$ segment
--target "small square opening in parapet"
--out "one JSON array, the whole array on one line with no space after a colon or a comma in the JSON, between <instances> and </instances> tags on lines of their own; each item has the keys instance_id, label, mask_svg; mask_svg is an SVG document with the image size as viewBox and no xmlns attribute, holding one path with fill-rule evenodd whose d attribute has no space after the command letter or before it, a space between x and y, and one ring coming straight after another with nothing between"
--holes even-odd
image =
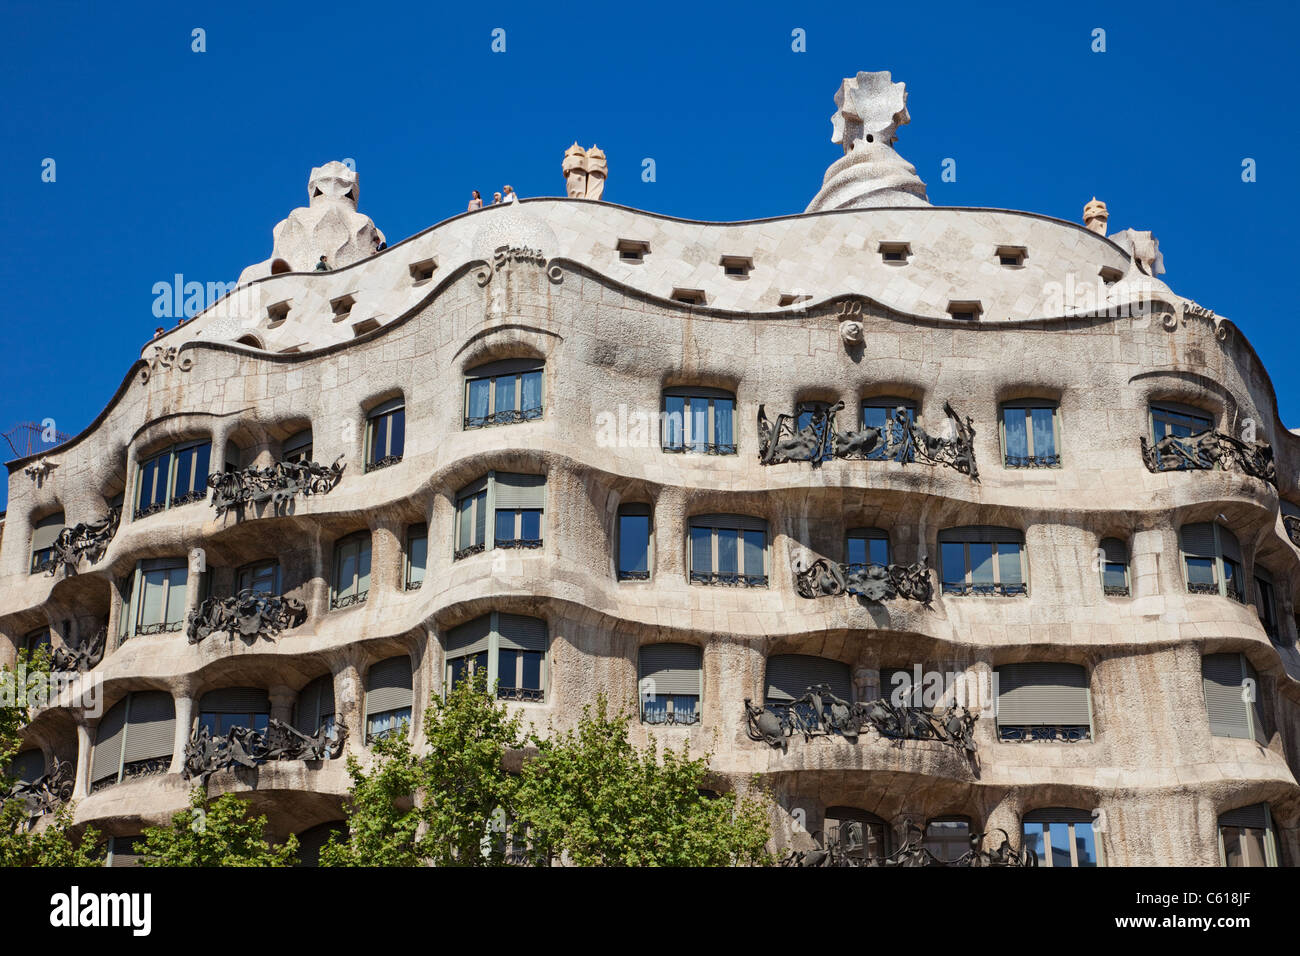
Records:
<instances>
[{"instance_id":1,"label":"small square opening in parapet","mask_svg":"<svg viewBox=\"0 0 1300 956\"><path fill-rule=\"evenodd\" d=\"M720 261L726 276L734 278L747 278L753 268L753 261L751 257L723 256Z\"/></svg>"},{"instance_id":2,"label":"small square opening in parapet","mask_svg":"<svg viewBox=\"0 0 1300 956\"><path fill-rule=\"evenodd\" d=\"M291 306L292 299L287 299L268 306L267 308L268 328L275 328L281 325L287 320Z\"/></svg>"},{"instance_id":3,"label":"small square opening in parapet","mask_svg":"<svg viewBox=\"0 0 1300 956\"><path fill-rule=\"evenodd\" d=\"M632 263L639 263L644 261L644 257L650 252L650 246L648 241L624 239L620 238L615 245L621 261Z\"/></svg>"},{"instance_id":4,"label":"small square opening in parapet","mask_svg":"<svg viewBox=\"0 0 1300 956\"><path fill-rule=\"evenodd\" d=\"M342 321L348 317L356 303L355 295L349 294L331 300L330 305L334 317L334 321Z\"/></svg>"},{"instance_id":5,"label":"small square opening in parapet","mask_svg":"<svg viewBox=\"0 0 1300 956\"><path fill-rule=\"evenodd\" d=\"M692 289L683 289L675 288L672 293L671 298L676 301L693 305L704 305L706 301L704 290Z\"/></svg>"},{"instance_id":6,"label":"small square opening in parapet","mask_svg":"<svg viewBox=\"0 0 1300 956\"><path fill-rule=\"evenodd\" d=\"M414 285L420 285L431 280L437 267L436 259L432 258L428 258L411 264L409 270Z\"/></svg>"}]
</instances>

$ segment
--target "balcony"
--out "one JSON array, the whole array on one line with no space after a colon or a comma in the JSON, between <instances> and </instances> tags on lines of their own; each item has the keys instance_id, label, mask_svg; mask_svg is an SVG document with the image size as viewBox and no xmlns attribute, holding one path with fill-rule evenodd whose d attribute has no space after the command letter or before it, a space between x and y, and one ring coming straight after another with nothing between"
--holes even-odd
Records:
<instances>
[{"instance_id":1,"label":"balcony","mask_svg":"<svg viewBox=\"0 0 1300 956\"><path fill-rule=\"evenodd\" d=\"M258 505L269 501L278 513L284 505L298 495L308 496L328 493L338 484L344 471L343 456L339 456L331 466L324 466L313 461L277 461L263 468L251 466L240 470L210 475L207 483L213 490L212 503L218 518L233 510L241 519L248 504Z\"/></svg>"},{"instance_id":2,"label":"balcony","mask_svg":"<svg viewBox=\"0 0 1300 956\"><path fill-rule=\"evenodd\" d=\"M197 644L213 633L225 633L231 638L238 636L247 640L259 638L274 639L284 631L301 625L306 620L306 607L302 602L291 598L245 589L233 597L223 598L210 597L204 600L195 611L191 612L186 630L190 644ZM169 629L179 630L179 623Z\"/></svg>"},{"instance_id":3,"label":"balcony","mask_svg":"<svg viewBox=\"0 0 1300 956\"><path fill-rule=\"evenodd\" d=\"M1140 438L1141 455L1148 470L1154 473L1193 470L1239 471L1277 486L1273 449L1267 442L1245 442L1222 432L1209 430L1183 437L1170 435L1151 443L1145 436Z\"/></svg>"},{"instance_id":4,"label":"balcony","mask_svg":"<svg viewBox=\"0 0 1300 956\"><path fill-rule=\"evenodd\" d=\"M803 597L808 599L845 594L861 597L868 601L877 602L899 598L913 600L928 607L933 598L933 586L928 567L925 562L905 566L894 564L841 564L822 558L805 568L795 567L795 589Z\"/></svg>"}]
</instances>

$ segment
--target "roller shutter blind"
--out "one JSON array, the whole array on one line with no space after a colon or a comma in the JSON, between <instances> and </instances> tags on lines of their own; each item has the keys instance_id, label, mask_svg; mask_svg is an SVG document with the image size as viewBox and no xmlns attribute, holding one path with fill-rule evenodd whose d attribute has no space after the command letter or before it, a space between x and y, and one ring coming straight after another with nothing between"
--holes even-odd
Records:
<instances>
[{"instance_id":1,"label":"roller shutter blind","mask_svg":"<svg viewBox=\"0 0 1300 956\"><path fill-rule=\"evenodd\" d=\"M248 687L218 689L207 693L199 701L199 712L236 714L249 713L269 713L270 709L269 695L264 689Z\"/></svg>"},{"instance_id":2,"label":"roller shutter blind","mask_svg":"<svg viewBox=\"0 0 1300 956\"><path fill-rule=\"evenodd\" d=\"M1028 824L1036 823L1049 824L1055 823L1066 824L1092 824L1093 818L1089 811L1070 808L1045 808L1026 812L1023 818L1023 823Z\"/></svg>"},{"instance_id":3,"label":"roller shutter blind","mask_svg":"<svg viewBox=\"0 0 1300 956\"><path fill-rule=\"evenodd\" d=\"M52 548L66 520L62 511L39 520L35 525L32 536L32 552Z\"/></svg>"},{"instance_id":4,"label":"roller shutter blind","mask_svg":"<svg viewBox=\"0 0 1300 956\"><path fill-rule=\"evenodd\" d=\"M1212 735L1233 738L1248 739L1252 737L1250 716L1247 702L1243 701L1243 675L1241 654L1206 654L1202 659L1203 688L1208 718Z\"/></svg>"},{"instance_id":5,"label":"roller shutter blind","mask_svg":"<svg viewBox=\"0 0 1300 956\"><path fill-rule=\"evenodd\" d=\"M642 646L640 650L640 680L653 680L655 695L691 695L702 696L702 680L701 649L693 645L667 643Z\"/></svg>"},{"instance_id":6,"label":"roller shutter blind","mask_svg":"<svg viewBox=\"0 0 1300 956\"><path fill-rule=\"evenodd\" d=\"M282 447L282 453L285 460L290 459L296 454L310 448L313 442L313 436L311 428L296 433L285 441Z\"/></svg>"},{"instance_id":7,"label":"roller shutter blind","mask_svg":"<svg viewBox=\"0 0 1300 956\"><path fill-rule=\"evenodd\" d=\"M339 833L341 838L346 838L349 829L344 821L333 821L316 826L298 834L299 846L297 867L318 867L320 853L334 833Z\"/></svg>"},{"instance_id":8,"label":"roller shutter blind","mask_svg":"<svg viewBox=\"0 0 1300 956\"><path fill-rule=\"evenodd\" d=\"M498 644L500 649L530 651L545 653L547 644L547 623L540 619L512 614L500 613L498 617Z\"/></svg>"},{"instance_id":9,"label":"roller shutter blind","mask_svg":"<svg viewBox=\"0 0 1300 956\"><path fill-rule=\"evenodd\" d=\"M491 630L491 615L485 615L453 628L447 632L446 643L446 653L448 657L466 656L486 651L488 647Z\"/></svg>"},{"instance_id":10,"label":"roller shutter blind","mask_svg":"<svg viewBox=\"0 0 1300 956\"><path fill-rule=\"evenodd\" d=\"M141 854L137 849L136 842L139 841L142 848L144 842L143 838L138 836L116 836L110 838L109 847L112 868L127 867L139 867Z\"/></svg>"},{"instance_id":11,"label":"roller shutter blind","mask_svg":"<svg viewBox=\"0 0 1300 956\"><path fill-rule=\"evenodd\" d=\"M487 363L466 371L466 377L471 379L493 377L504 375L515 375L544 369L544 360L529 358L513 358Z\"/></svg>"},{"instance_id":12,"label":"roller shutter blind","mask_svg":"<svg viewBox=\"0 0 1300 956\"><path fill-rule=\"evenodd\" d=\"M173 752L175 727L173 697L162 691L150 691L133 694L131 698L123 760L123 764L171 756Z\"/></svg>"},{"instance_id":13,"label":"roller shutter blind","mask_svg":"<svg viewBox=\"0 0 1300 956\"><path fill-rule=\"evenodd\" d=\"M1269 809L1267 803L1259 803L1225 812L1219 818L1219 826L1245 827L1259 829L1266 829L1269 825Z\"/></svg>"},{"instance_id":14,"label":"roller shutter blind","mask_svg":"<svg viewBox=\"0 0 1300 956\"><path fill-rule=\"evenodd\" d=\"M5 772L6 776L21 783L28 784L32 783L45 774L45 758L42 750L34 749L22 752L15 757Z\"/></svg>"},{"instance_id":15,"label":"roller shutter blind","mask_svg":"<svg viewBox=\"0 0 1300 956\"><path fill-rule=\"evenodd\" d=\"M299 731L312 736L318 731L325 718L335 714L333 675L327 674L312 681L299 693L295 725Z\"/></svg>"},{"instance_id":16,"label":"roller shutter blind","mask_svg":"<svg viewBox=\"0 0 1300 956\"><path fill-rule=\"evenodd\" d=\"M633 516L650 517L652 514L651 506L646 503L630 503L621 505L618 510L618 514L624 516Z\"/></svg>"},{"instance_id":17,"label":"roller shutter blind","mask_svg":"<svg viewBox=\"0 0 1300 956\"><path fill-rule=\"evenodd\" d=\"M1185 554L1192 557L1207 558L1213 558L1217 556L1214 537L1214 526L1209 523L1195 523L1184 525L1181 530L1181 538L1182 548Z\"/></svg>"},{"instance_id":18,"label":"roller shutter blind","mask_svg":"<svg viewBox=\"0 0 1300 956\"><path fill-rule=\"evenodd\" d=\"M128 698L115 704L103 717L99 725L92 757L91 784L117 775L121 767L122 748L125 731Z\"/></svg>"},{"instance_id":19,"label":"roller shutter blind","mask_svg":"<svg viewBox=\"0 0 1300 956\"><path fill-rule=\"evenodd\" d=\"M963 526L939 531L939 542L947 542L1013 543L1019 544L1023 542L1023 533L1016 529L993 526Z\"/></svg>"},{"instance_id":20,"label":"roller shutter blind","mask_svg":"<svg viewBox=\"0 0 1300 956\"><path fill-rule=\"evenodd\" d=\"M1126 544L1118 538L1105 538L1100 543L1106 563L1115 563L1127 565L1128 561Z\"/></svg>"},{"instance_id":21,"label":"roller shutter blind","mask_svg":"<svg viewBox=\"0 0 1300 956\"><path fill-rule=\"evenodd\" d=\"M369 670L366 691L366 716L412 707L412 695L413 678L410 658L406 654L375 663Z\"/></svg>"},{"instance_id":22,"label":"roller shutter blind","mask_svg":"<svg viewBox=\"0 0 1300 956\"><path fill-rule=\"evenodd\" d=\"M1090 726L1090 717L1087 676L1083 667L1064 663L1035 662L1004 665L997 670L999 681L997 720L998 726Z\"/></svg>"},{"instance_id":23,"label":"roller shutter blind","mask_svg":"<svg viewBox=\"0 0 1300 956\"><path fill-rule=\"evenodd\" d=\"M499 509L543 509L545 498L545 476L507 473L497 473L495 477L495 507Z\"/></svg>"},{"instance_id":24,"label":"roller shutter blind","mask_svg":"<svg viewBox=\"0 0 1300 956\"><path fill-rule=\"evenodd\" d=\"M1241 552L1238 540L1232 532L1225 528L1219 527L1218 529L1220 544L1222 548L1223 557L1239 564L1242 562Z\"/></svg>"},{"instance_id":25,"label":"roller shutter blind","mask_svg":"<svg viewBox=\"0 0 1300 956\"><path fill-rule=\"evenodd\" d=\"M761 531L767 531L767 522L763 519L749 516L721 514L704 514L691 517L690 522L691 527L703 527Z\"/></svg>"},{"instance_id":26,"label":"roller shutter blind","mask_svg":"<svg viewBox=\"0 0 1300 956\"><path fill-rule=\"evenodd\" d=\"M768 659L766 667L766 700L778 702L795 700L803 695L810 686L823 683L828 684L835 695L846 700L852 700L851 682L848 665L839 661L807 655L778 655Z\"/></svg>"}]
</instances>

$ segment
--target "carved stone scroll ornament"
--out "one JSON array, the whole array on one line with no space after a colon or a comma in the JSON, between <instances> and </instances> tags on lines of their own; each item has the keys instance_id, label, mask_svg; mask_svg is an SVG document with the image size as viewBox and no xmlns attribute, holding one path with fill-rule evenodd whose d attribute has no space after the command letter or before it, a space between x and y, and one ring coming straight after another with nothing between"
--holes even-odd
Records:
<instances>
[{"instance_id":1,"label":"carved stone scroll ornament","mask_svg":"<svg viewBox=\"0 0 1300 956\"><path fill-rule=\"evenodd\" d=\"M199 727L186 745L183 775L186 779L198 778L204 785L213 773L232 766L254 768L267 761L286 760L333 760L342 755L347 736L346 724L338 724L331 739L329 726L323 726L313 735L309 736L272 717L264 734L245 727L234 727L226 735L213 737L206 725Z\"/></svg>"},{"instance_id":2,"label":"carved stone scroll ornament","mask_svg":"<svg viewBox=\"0 0 1300 956\"><path fill-rule=\"evenodd\" d=\"M880 856L867 856L864 827L860 821L848 821L831 830L825 840L810 850L791 850L781 862L781 866L798 867L1038 867L1036 851L1026 847L1020 852L1015 851L1005 830L996 828L988 833L970 835L970 849L952 861L940 859L924 846L924 830L909 819L905 823L907 835L902 846L891 854ZM1001 833L1001 843L994 850L984 850L984 844L992 833Z\"/></svg>"},{"instance_id":3,"label":"carved stone scroll ornament","mask_svg":"<svg viewBox=\"0 0 1300 956\"><path fill-rule=\"evenodd\" d=\"M208 597L190 614L187 623L188 643L198 643L211 634L221 632L247 639L265 638L274 640L282 631L299 626L306 620L306 606L300 601L246 589L234 597L224 598Z\"/></svg>"},{"instance_id":4,"label":"carved stone scroll ornament","mask_svg":"<svg viewBox=\"0 0 1300 956\"><path fill-rule=\"evenodd\" d=\"M178 348L174 346L154 346L154 353L147 361L147 366L141 370L141 383L147 383L154 372L160 369L166 371L174 367L183 372L191 370L193 363L193 359L187 356L178 360Z\"/></svg>"},{"instance_id":5,"label":"carved stone scroll ornament","mask_svg":"<svg viewBox=\"0 0 1300 956\"><path fill-rule=\"evenodd\" d=\"M0 788L0 806L4 806L9 800L21 800L26 806L29 824L41 816L55 811L70 799L73 793L75 765L70 761L61 761L56 758L52 769L47 773L28 783L15 783L6 789Z\"/></svg>"},{"instance_id":6,"label":"carved stone scroll ornament","mask_svg":"<svg viewBox=\"0 0 1300 956\"><path fill-rule=\"evenodd\" d=\"M749 699L745 699L746 727L749 738L788 750L788 738L800 733L806 741L816 736L838 735L852 741L871 728L887 739L937 740L970 756L976 750L973 732L975 717L966 707L954 704L941 713L919 707L895 705L884 699L863 703L851 703L835 696L827 684L819 684L808 688L802 696L792 702L755 707Z\"/></svg>"},{"instance_id":7,"label":"carved stone scroll ornament","mask_svg":"<svg viewBox=\"0 0 1300 956\"><path fill-rule=\"evenodd\" d=\"M264 468L251 466L235 472L213 474L208 477L208 484L213 490L211 503L217 510L217 517L222 517L227 511L236 510L241 516L245 505L270 501L277 512L297 495L325 494L332 490L341 478L344 468L342 455L329 467L314 462L278 461Z\"/></svg>"},{"instance_id":8,"label":"carved stone scroll ornament","mask_svg":"<svg viewBox=\"0 0 1300 956\"><path fill-rule=\"evenodd\" d=\"M107 627L101 627L98 632L75 648L57 647L53 648L51 668L54 672L75 673L90 671L101 662L104 656L107 640Z\"/></svg>"},{"instance_id":9,"label":"carved stone scroll ornament","mask_svg":"<svg viewBox=\"0 0 1300 956\"><path fill-rule=\"evenodd\" d=\"M910 417L906 408L895 409L893 420L883 427L838 431L835 424L836 414L844 409L843 401L832 404L809 402L800 404L794 414L779 414L774 424L767 418L764 405L760 405L757 418L760 463L766 465L808 460L815 467L830 457L861 461L879 450L881 460L891 460L903 464L914 462L951 467L977 481L978 475L973 443L975 430L969 416L963 421L947 402L943 410L952 424L950 437L932 436ZM808 417L801 429L797 423L803 415Z\"/></svg>"},{"instance_id":10,"label":"carved stone scroll ornament","mask_svg":"<svg viewBox=\"0 0 1300 956\"><path fill-rule=\"evenodd\" d=\"M1144 435L1140 440L1143 459L1149 471L1158 472L1189 470L1211 470L1240 471L1276 486L1277 482L1273 450L1267 442L1245 442L1222 432L1208 430L1187 437L1167 436L1152 444Z\"/></svg>"},{"instance_id":11,"label":"carved stone scroll ornament","mask_svg":"<svg viewBox=\"0 0 1300 956\"><path fill-rule=\"evenodd\" d=\"M820 558L805 567L800 561L794 564L794 577L796 590L804 599L849 594L874 602L900 598L916 601L928 607L931 603L934 591L929 569L925 561L909 565L843 564Z\"/></svg>"},{"instance_id":12,"label":"carved stone scroll ornament","mask_svg":"<svg viewBox=\"0 0 1300 956\"><path fill-rule=\"evenodd\" d=\"M119 526L122 508L113 506L105 516L90 522L81 522L74 526L61 529L53 545L54 556L42 566L49 574L54 575L61 567L66 569L69 575L76 574L77 564L83 556L93 565L102 557Z\"/></svg>"}]
</instances>

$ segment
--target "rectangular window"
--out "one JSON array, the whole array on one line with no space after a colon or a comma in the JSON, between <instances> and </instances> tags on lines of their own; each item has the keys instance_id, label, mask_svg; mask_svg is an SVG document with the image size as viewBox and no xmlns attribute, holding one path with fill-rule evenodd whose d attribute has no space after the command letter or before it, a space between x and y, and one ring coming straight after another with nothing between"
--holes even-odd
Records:
<instances>
[{"instance_id":1,"label":"rectangular window","mask_svg":"<svg viewBox=\"0 0 1300 956\"><path fill-rule=\"evenodd\" d=\"M464 429L470 429L517 423L540 419L543 413L543 361L538 359L509 359L474 368L466 375Z\"/></svg>"},{"instance_id":2,"label":"rectangular window","mask_svg":"<svg viewBox=\"0 0 1300 956\"><path fill-rule=\"evenodd\" d=\"M367 420L365 471L369 472L401 462L404 452L404 427L405 417L404 400L399 398L383 403L371 412Z\"/></svg>"},{"instance_id":3,"label":"rectangular window","mask_svg":"<svg viewBox=\"0 0 1300 956\"><path fill-rule=\"evenodd\" d=\"M546 655L548 640L547 622L541 619L499 612L493 612L449 630L446 639L446 681L449 689L469 677L486 671L486 681L490 693L495 687L495 696L500 699L534 702L541 702L545 697Z\"/></svg>"},{"instance_id":4,"label":"rectangular window","mask_svg":"<svg viewBox=\"0 0 1300 956\"><path fill-rule=\"evenodd\" d=\"M1106 538L1101 540L1100 547L1102 554L1101 576L1103 592L1106 596L1117 597L1126 597L1130 595L1127 548L1123 540L1115 538Z\"/></svg>"},{"instance_id":5,"label":"rectangular window","mask_svg":"<svg viewBox=\"0 0 1300 956\"><path fill-rule=\"evenodd\" d=\"M643 723L683 725L697 724L701 719L700 704L702 689L701 649L695 645L675 644L655 644L641 647L639 654L639 693Z\"/></svg>"},{"instance_id":6,"label":"rectangular window","mask_svg":"<svg viewBox=\"0 0 1300 956\"><path fill-rule=\"evenodd\" d=\"M203 441L173 446L145 460L140 466L137 477L136 503L134 516L137 520L163 510L169 506L177 506L206 499L211 442Z\"/></svg>"},{"instance_id":7,"label":"rectangular window","mask_svg":"<svg viewBox=\"0 0 1300 956\"><path fill-rule=\"evenodd\" d=\"M661 430L661 447L664 452L702 454L728 455L737 453L734 431L735 399L733 394L721 390L702 388L675 388L664 391Z\"/></svg>"},{"instance_id":8,"label":"rectangular window","mask_svg":"<svg viewBox=\"0 0 1300 956\"><path fill-rule=\"evenodd\" d=\"M1042 810L1026 813L1023 823L1024 847L1034 851L1040 866L1059 868L1097 867L1101 861L1090 812L1074 810Z\"/></svg>"},{"instance_id":9,"label":"rectangular window","mask_svg":"<svg viewBox=\"0 0 1300 956\"><path fill-rule=\"evenodd\" d=\"M457 541L454 556L456 560L482 552L486 546L486 521L488 502L488 478L484 478L461 491L457 499Z\"/></svg>"},{"instance_id":10,"label":"rectangular window","mask_svg":"<svg viewBox=\"0 0 1300 956\"><path fill-rule=\"evenodd\" d=\"M209 442L178 446L174 453L173 474L170 505L176 506L205 500L206 496L211 446Z\"/></svg>"},{"instance_id":11,"label":"rectangular window","mask_svg":"<svg viewBox=\"0 0 1300 956\"><path fill-rule=\"evenodd\" d=\"M942 588L945 594L1027 596L1023 546L1019 532L1012 529L974 526L966 528L949 529L941 532L939 538Z\"/></svg>"},{"instance_id":12,"label":"rectangular window","mask_svg":"<svg viewBox=\"0 0 1300 956\"><path fill-rule=\"evenodd\" d=\"M649 505L634 504L621 506L618 514L617 545L617 580L648 580L650 576L651 513Z\"/></svg>"},{"instance_id":13,"label":"rectangular window","mask_svg":"<svg viewBox=\"0 0 1300 956\"><path fill-rule=\"evenodd\" d=\"M35 574L49 569L54 566L55 544L64 526L65 517L63 512L58 512L37 521L32 533L32 553L30 573Z\"/></svg>"},{"instance_id":14,"label":"rectangular window","mask_svg":"<svg viewBox=\"0 0 1300 956\"><path fill-rule=\"evenodd\" d=\"M240 569L237 574L237 581L236 592L251 591L258 594L269 595L278 595L280 591L280 567L278 561L270 560L246 566Z\"/></svg>"},{"instance_id":15,"label":"rectangular window","mask_svg":"<svg viewBox=\"0 0 1300 956\"><path fill-rule=\"evenodd\" d=\"M1180 530L1180 543L1189 594L1218 594L1245 603L1247 599L1242 574L1240 546L1234 534L1226 528L1212 521L1184 524Z\"/></svg>"},{"instance_id":16,"label":"rectangular window","mask_svg":"<svg viewBox=\"0 0 1300 956\"><path fill-rule=\"evenodd\" d=\"M413 675L410 657L405 654L374 663L369 669L366 680L365 711L367 743L389 734L410 723L413 703Z\"/></svg>"},{"instance_id":17,"label":"rectangular window","mask_svg":"<svg viewBox=\"0 0 1300 956\"><path fill-rule=\"evenodd\" d=\"M1270 807L1265 802L1227 812L1218 817L1221 859L1225 867L1276 867L1278 863L1277 847Z\"/></svg>"},{"instance_id":18,"label":"rectangular window","mask_svg":"<svg viewBox=\"0 0 1300 956\"><path fill-rule=\"evenodd\" d=\"M299 462L308 463L312 461L313 447L313 431L309 428L298 432L284 442L282 448L282 460L289 462Z\"/></svg>"},{"instance_id":19,"label":"rectangular window","mask_svg":"<svg viewBox=\"0 0 1300 956\"><path fill-rule=\"evenodd\" d=\"M331 595L331 609L343 608L362 603L367 599L370 582L371 560L371 538L368 531L356 534L342 540L335 546Z\"/></svg>"},{"instance_id":20,"label":"rectangular window","mask_svg":"<svg viewBox=\"0 0 1300 956\"><path fill-rule=\"evenodd\" d=\"M1056 406L1037 402L1028 401L1008 403L1002 409L1002 429L1005 466L1009 468L1036 468L1059 467L1061 463L1058 436L1057 411Z\"/></svg>"},{"instance_id":21,"label":"rectangular window","mask_svg":"<svg viewBox=\"0 0 1300 956\"><path fill-rule=\"evenodd\" d=\"M690 581L694 583L729 586L766 587L768 583L766 563L767 534L765 520L743 516L720 515L704 515L691 518L690 525Z\"/></svg>"},{"instance_id":22,"label":"rectangular window","mask_svg":"<svg viewBox=\"0 0 1300 956\"><path fill-rule=\"evenodd\" d=\"M136 604L134 634L145 635L174 632L182 629L185 609L188 569L184 559L153 559L139 563L136 575L138 599Z\"/></svg>"},{"instance_id":23,"label":"rectangular window","mask_svg":"<svg viewBox=\"0 0 1300 956\"><path fill-rule=\"evenodd\" d=\"M940 860L947 862L955 861L970 850L970 823L966 817L935 818L928 822L924 832L923 847Z\"/></svg>"},{"instance_id":24,"label":"rectangular window","mask_svg":"<svg viewBox=\"0 0 1300 956\"><path fill-rule=\"evenodd\" d=\"M406 559L405 590L414 590L420 588L424 579L427 562L427 550L428 544L427 525L421 524L410 527L407 534Z\"/></svg>"},{"instance_id":25,"label":"rectangular window","mask_svg":"<svg viewBox=\"0 0 1300 956\"><path fill-rule=\"evenodd\" d=\"M867 456L868 460L914 461L914 453L908 442L909 434L903 422L898 421L900 414L907 424L915 422L916 406L911 400L882 396L874 396L861 403L862 428L875 428L881 430L881 441Z\"/></svg>"},{"instance_id":26,"label":"rectangular window","mask_svg":"<svg viewBox=\"0 0 1300 956\"><path fill-rule=\"evenodd\" d=\"M1149 405L1153 440L1157 442L1166 437L1185 438L1211 430L1212 421L1209 415L1200 410L1170 403L1154 404Z\"/></svg>"},{"instance_id":27,"label":"rectangular window","mask_svg":"<svg viewBox=\"0 0 1300 956\"><path fill-rule=\"evenodd\" d=\"M1074 664L1054 662L1026 662L1003 665L997 669L997 686L996 721L1000 739L1006 741L1056 741L1073 742L1091 738L1091 716L1088 677L1084 668Z\"/></svg>"},{"instance_id":28,"label":"rectangular window","mask_svg":"<svg viewBox=\"0 0 1300 956\"><path fill-rule=\"evenodd\" d=\"M457 545L454 556L457 560L479 553L487 548L533 549L542 547L544 539L545 476L490 471L486 477L461 490L457 497ZM490 514L492 533L491 539L486 537Z\"/></svg>"},{"instance_id":29,"label":"rectangular window","mask_svg":"<svg viewBox=\"0 0 1300 956\"><path fill-rule=\"evenodd\" d=\"M1269 738L1264 726L1259 699L1260 685L1254 670L1245 656L1239 653L1206 654L1202 659L1202 678L1204 698L1210 730L1213 736L1254 740L1262 746L1268 746Z\"/></svg>"},{"instance_id":30,"label":"rectangular window","mask_svg":"<svg viewBox=\"0 0 1300 956\"><path fill-rule=\"evenodd\" d=\"M863 571L870 565L888 566L889 562L889 542L887 533L879 529L856 529L849 532L846 539L846 563L850 571Z\"/></svg>"}]
</instances>

